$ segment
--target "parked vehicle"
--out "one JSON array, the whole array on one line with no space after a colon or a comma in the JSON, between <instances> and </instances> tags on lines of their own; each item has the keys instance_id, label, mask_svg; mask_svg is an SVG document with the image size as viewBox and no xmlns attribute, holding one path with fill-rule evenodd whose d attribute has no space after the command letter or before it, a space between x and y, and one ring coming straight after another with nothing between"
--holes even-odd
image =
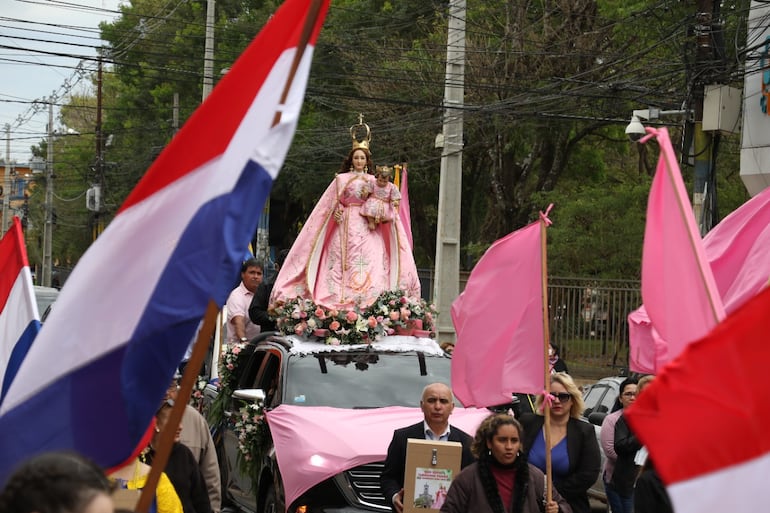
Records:
<instances>
[{"instance_id":1,"label":"parked vehicle","mask_svg":"<svg viewBox=\"0 0 770 513\"><path fill-rule=\"evenodd\" d=\"M327 346L317 344L324 350L310 353L290 339L272 333L259 336L238 356L240 373L233 399L226 403L225 420L217 427L216 440L222 480L223 498L243 510L262 513L308 511L333 511L337 512L372 511L390 512L391 504L380 492L379 477L383 466L382 462L361 465L344 471L310 489L286 509L281 474L273 446L260 452L257 476L244 474L238 461L239 441L234 422L227 420L236 418L242 399L263 400L265 409L269 410L283 404L299 406L325 406L349 409L376 408L391 406L406 406L415 407L424 386L435 381L450 383L450 360L433 340L423 339L431 350L411 349L403 346L393 351L372 345L365 349L340 346L330 353ZM218 392L216 387L209 385L204 393L208 402L216 399ZM312 440L322 446L325 440Z\"/></svg>"},{"instance_id":2,"label":"parked vehicle","mask_svg":"<svg viewBox=\"0 0 770 513\"><path fill-rule=\"evenodd\" d=\"M58 288L40 286L34 285L34 291L38 308L38 312L41 317L41 321L44 321L50 312L51 306L56 300L60 292Z\"/></svg>"}]
</instances>

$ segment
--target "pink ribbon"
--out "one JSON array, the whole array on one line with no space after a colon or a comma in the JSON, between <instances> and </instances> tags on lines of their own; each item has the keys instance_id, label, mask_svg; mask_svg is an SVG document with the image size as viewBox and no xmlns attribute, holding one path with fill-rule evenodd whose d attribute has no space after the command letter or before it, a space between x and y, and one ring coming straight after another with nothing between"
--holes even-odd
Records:
<instances>
[{"instance_id":1,"label":"pink ribbon","mask_svg":"<svg viewBox=\"0 0 770 513\"><path fill-rule=\"evenodd\" d=\"M658 136L658 129L651 127L645 127L647 134L638 141L640 143L645 143L650 139L654 137L657 138Z\"/></svg>"},{"instance_id":2,"label":"pink ribbon","mask_svg":"<svg viewBox=\"0 0 770 513\"><path fill-rule=\"evenodd\" d=\"M550 220L548 216L553 206L553 203L550 203L545 212L539 212L540 219L541 219L546 223L546 227L552 225L552 221Z\"/></svg>"},{"instance_id":3,"label":"pink ribbon","mask_svg":"<svg viewBox=\"0 0 770 513\"><path fill-rule=\"evenodd\" d=\"M554 398L550 393L545 390L544 390L540 393L543 397L543 401L541 405L538 409L539 412L542 413L544 409L545 406L547 405L549 409L553 407L552 406Z\"/></svg>"}]
</instances>

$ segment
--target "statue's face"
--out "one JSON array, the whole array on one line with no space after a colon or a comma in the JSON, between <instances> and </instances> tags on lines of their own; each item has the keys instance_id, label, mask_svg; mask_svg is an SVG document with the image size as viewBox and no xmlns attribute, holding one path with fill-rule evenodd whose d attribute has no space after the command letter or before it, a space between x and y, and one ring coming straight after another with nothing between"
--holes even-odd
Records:
<instances>
[{"instance_id":1,"label":"statue's face","mask_svg":"<svg viewBox=\"0 0 770 513\"><path fill-rule=\"evenodd\" d=\"M366 166L367 162L367 158L366 154L363 150L359 149L353 153L352 158L352 163L354 170L358 172L362 172Z\"/></svg>"}]
</instances>

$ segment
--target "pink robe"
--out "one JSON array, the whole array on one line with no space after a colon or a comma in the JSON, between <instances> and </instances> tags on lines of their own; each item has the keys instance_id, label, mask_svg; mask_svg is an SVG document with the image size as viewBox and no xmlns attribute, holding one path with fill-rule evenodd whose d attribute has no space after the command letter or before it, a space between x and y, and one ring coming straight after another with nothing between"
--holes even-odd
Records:
<instances>
[{"instance_id":1,"label":"pink robe","mask_svg":"<svg viewBox=\"0 0 770 513\"><path fill-rule=\"evenodd\" d=\"M362 206L361 215L374 220L378 223L394 221L395 215L395 209L393 205L393 201L400 201L401 195L397 187L393 184L389 182L381 188L375 181L372 191Z\"/></svg>"},{"instance_id":2,"label":"pink robe","mask_svg":"<svg viewBox=\"0 0 770 513\"><path fill-rule=\"evenodd\" d=\"M271 296L271 303L280 300L285 301L298 297L311 299L317 304L330 308L342 309L356 306L363 308L370 305L383 291L402 289L411 297L420 297L420 285L415 264L402 222L397 215L392 223L379 224L375 230L368 229L368 221L361 213L367 190L372 190L375 180L372 175L350 172L337 175L319 200L299 234L278 274ZM339 204L343 207L342 219L338 224L332 215Z\"/></svg>"}]
</instances>

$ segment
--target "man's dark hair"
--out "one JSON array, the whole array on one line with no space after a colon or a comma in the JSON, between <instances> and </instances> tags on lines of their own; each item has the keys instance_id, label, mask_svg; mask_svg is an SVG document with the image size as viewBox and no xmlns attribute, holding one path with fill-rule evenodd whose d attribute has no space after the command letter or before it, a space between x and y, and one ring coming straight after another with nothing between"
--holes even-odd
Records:
<instances>
[{"instance_id":1,"label":"man's dark hair","mask_svg":"<svg viewBox=\"0 0 770 513\"><path fill-rule=\"evenodd\" d=\"M82 511L98 493L111 494L114 487L101 468L89 460L75 453L67 452L51 452L34 456L20 465L11 476L0 494L0 511L19 513L57 513L62 511L77 512Z\"/></svg>"},{"instance_id":2,"label":"man's dark hair","mask_svg":"<svg viewBox=\"0 0 770 513\"><path fill-rule=\"evenodd\" d=\"M241 269L241 273L245 273L249 267L256 267L262 270L263 270L263 266L262 265L257 259L252 257L246 260L242 263Z\"/></svg>"}]
</instances>

